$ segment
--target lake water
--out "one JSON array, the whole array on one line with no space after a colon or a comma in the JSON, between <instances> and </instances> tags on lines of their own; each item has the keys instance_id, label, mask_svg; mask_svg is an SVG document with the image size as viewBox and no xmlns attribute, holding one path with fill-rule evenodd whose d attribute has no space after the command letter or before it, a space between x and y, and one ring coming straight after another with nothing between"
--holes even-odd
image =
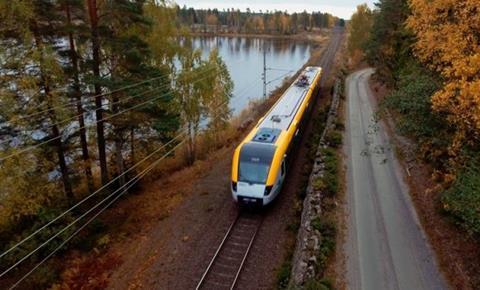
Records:
<instances>
[{"instance_id":1,"label":"lake water","mask_svg":"<svg viewBox=\"0 0 480 290\"><path fill-rule=\"evenodd\" d=\"M233 114L238 113L247 106L250 100L261 98L263 97L263 83L262 79L263 67L263 46L266 50L267 78L267 94L269 93L281 84L284 78L292 75L302 67L308 60L310 56L311 45L306 42L302 42L285 39L267 39L236 37L198 37L193 39L193 46L202 50L204 57L208 57L209 52L216 47L218 47L219 53L227 66L234 84L233 96L230 103Z\"/></svg>"}]
</instances>

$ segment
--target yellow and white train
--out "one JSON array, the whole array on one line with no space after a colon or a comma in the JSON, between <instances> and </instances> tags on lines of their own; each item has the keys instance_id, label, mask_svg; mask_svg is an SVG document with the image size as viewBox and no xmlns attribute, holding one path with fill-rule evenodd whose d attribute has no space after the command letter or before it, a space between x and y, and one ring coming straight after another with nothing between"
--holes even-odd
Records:
<instances>
[{"instance_id":1,"label":"yellow and white train","mask_svg":"<svg viewBox=\"0 0 480 290\"><path fill-rule=\"evenodd\" d=\"M268 204L274 200L280 191L286 175L287 161L292 157L288 155L298 137L308 111L314 102L322 71L321 67L307 67L267 113L257 124L236 149L233 157L231 181L231 189L234 200L243 205L254 205L263 206Z\"/></svg>"}]
</instances>

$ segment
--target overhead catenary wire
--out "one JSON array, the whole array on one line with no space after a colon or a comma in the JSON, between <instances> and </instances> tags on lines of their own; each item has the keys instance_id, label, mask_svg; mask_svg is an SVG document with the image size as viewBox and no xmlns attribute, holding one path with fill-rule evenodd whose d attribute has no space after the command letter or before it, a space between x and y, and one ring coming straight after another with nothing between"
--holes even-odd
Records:
<instances>
[{"instance_id":1,"label":"overhead catenary wire","mask_svg":"<svg viewBox=\"0 0 480 290\"><path fill-rule=\"evenodd\" d=\"M41 142L34 145L28 146L4 157L0 157L0 162L28 151L35 149L51 142L58 139L60 139L64 136L60 135L59 136L53 137L47 140ZM90 124L80 127L75 130L76 131L87 128L89 126L94 125L100 122L103 122L112 118L118 115L126 112L132 109L143 105L151 101L153 101L165 96L166 96L173 91L170 88L165 94L158 96L153 99L137 105L131 108L114 114L96 121ZM216 67L211 67L200 73L200 75L204 75L209 71L213 71ZM201 79L197 79L191 83L195 83L203 80L209 77L208 75ZM114 91L103 94L104 95L108 95L120 91L118 90ZM194 78L198 78L199 74L195 74L190 77ZM164 88L157 88L154 90L159 90ZM235 62L239 62L242 60L238 60ZM15 138L11 138L10 142L11 141Z\"/></svg>"},{"instance_id":2,"label":"overhead catenary wire","mask_svg":"<svg viewBox=\"0 0 480 290\"><path fill-rule=\"evenodd\" d=\"M88 127L88 126L96 124L100 122L103 122L117 116L125 113L134 109L142 106L166 96L173 91L169 90L167 93L160 95L133 106L129 108L116 113L109 116L100 120L97 120L91 124L79 127L75 131L80 130ZM53 137L49 139L34 145L28 146L15 152L8 155L0 158L0 162L13 157L17 156L21 154L32 150L49 143L55 140L62 138L64 136L60 135L59 136ZM191 83L195 83L206 79L211 76L207 76L196 80Z\"/></svg>"},{"instance_id":3,"label":"overhead catenary wire","mask_svg":"<svg viewBox=\"0 0 480 290\"><path fill-rule=\"evenodd\" d=\"M0 254L0 259L12 251L16 248L21 245L46 228L65 215L79 206L104 189L123 176L128 173L135 168L141 163L142 163L163 148L163 147L155 151L133 166L128 169L122 174L109 181L109 182L88 196L83 199L78 203L73 206L66 211L38 229L34 232L25 238L21 241L17 243L6 251ZM245 93L258 86L258 84L254 86L247 86L240 92ZM182 134L186 132L182 132L167 143L163 146L167 146Z\"/></svg>"},{"instance_id":4,"label":"overhead catenary wire","mask_svg":"<svg viewBox=\"0 0 480 290\"><path fill-rule=\"evenodd\" d=\"M91 209L85 213L81 216L75 221L52 237L28 255L23 258L7 270L0 275L1 278L2 276L35 253L38 249L42 247L57 237L70 227L80 219L84 217L91 212L106 200L112 196L117 192L123 188L120 188L117 190L108 197ZM40 263L13 286L15 287L41 264L54 254L57 251L77 233L88 224L85 224L63 243L53 252L48 256ZM87 223L91 222L91 221L102 212L98 212L92 219L90 219ZM242 91L246 92L249 91L252 87L247 87ZM182 140L175 148L175 149L186 141ZM55 220L44 226L46 227L60 218L61 216ZM114 200L105 207L106 210L110 204L114 202ZM179 134L174 138L177 138L183 134ZM129 181L130 182L136 179L136 177ZM0 258L6 254L7 253L3 253ZM39 232L37 232L30 235L32 236ZM224 101L219 107L225 103ZM169 153L173 152L173 148ZM169 154L168 152L165 156ZM122 195L125 191L121 193ZM12 249L8 250L11 251ZM153 155L148 155L151 156ZM129 168L132 169L134 168Z\"/></svg>"},{"instance_id":5,"label":"overhead catenary wire","mask_svg":"<svg viewBox=\"0 0 480 290\"><path fill-rule=\"evenodd\" d=\"M52 224L57 221L68 213L72 211L105 189L116 181L124 176L154 155L165 148L171 144L181 136L185 134L185 129L183 129L182 132L163 145L159 148L148 155L131 167L92 193L87 196L55 218L49 222L39 228L28 236L17 243L1 254L0 253L0 258L5 256L12 251L20 246L46 228Z\"/></svg>"},{"instance_id":6,"label":"overhead catenary wire","mask_svg":"<svg viewBox=\"0 0 480 290\"><path fill-rule=\"evenodd\" d=\"M267 70L280 71L284 71L291 72L294 70L289 69L275 68L269 67L267 68L265 69Z\"/></svg>"},{"instance_id":7,"label":"overhead catenary wire","mask_svg":"<svg viewBox=\"0 0 480 290\"><path fill-rule=\"evenodd\" d=\"M28 236L17 243L6 251L0 254L0 259L6 255L29 240L49 226L85 202L112 184L117 180L122 177L147 160L152 156L173 142L186 133L186 127L181 132L165 144L128 169L120 175L115 178L111 180L106 184L77 203L52 220L35 231ZM245 93L255 86L246 86L243 90ZM224 102L217 107L220 107L222 106L227 102Z\"/></svg>"},{"instance_id":8,"label":"overhead catenary wire","mask_svg":"<svg viewBox=\"0 0 480 290\"><path fill-rule=\"evenodd\" d=\"M296 72L293 70L292 70L288 72L284 74L283 74L280 76L274 79L273 79L266 83L267 85L271 83L286 77L292 73L292 72Z\"/></svg>"},{"instance_id":9,"label":"overhead catenary wire","mask_svg":"<svg viewBox=\"0 0 480 290\"><path fill-rule=\"evenodd\" d=\"M170 87L170 83L160 87L152 88L135 95L120 99L115 102L105 104L107 105L113 105L120 104L146 94L158 91L163 89L167 89ZM93 110L87 112L83 112L81 113L60 121L54 124L52 124L45 128L45 130L47 130L54 127L55 126L59 126L69 121L72 121L86 113L93 113L99 110L104 110L103 105L104 107L103 103L100 108L96 108ZM17 138L18 137L11 137L11 138L0 141L0 145L11 142ZM206 69L202 74L206 72L214 69L213 66L212 68ZM191 78L197 77L199 75L192 75ZM112 92L108 94L112 94L116 92ZM103 121L106 118L102 118ZM83 128L79 128L79 130L81 129Z\"/></svg>"},{"instance_id":10,"label":"overhead catenary wire","mask_svg":"<svg viewBox=\"0 0 480 290\"><path fill-rule=\"evenodd\" d=\"M132 84L122 87L115 89L112 91L107 92L95 95L88 95L82 94L82 98L92 98L94 99L98 97L105 97L109 95L123 91L140 86L144 84L152 82L157 80L166 79L173 76L169 73L159 76L155 77L145 80ZM21 120L52 111L58 109L70 106L76 105L79 100L73 100L73 101L46 109L22 116L18 118L13 118L5 122L11 122L15 120ZM236 63L242 61L240 60L233 62ZM183 72L181 71L175 73L177 74Z\"/></svg>"},{"instance_id":11,"label":"overhead catenary wire","mask_svg":"<svg viewBox=\"0 0 480 290\"><path fill-rule=\"evenodd\" d=\"M60 121L56 123L52 124L45 128L43 129L46 130L50 129L55 126L59 126L69 121L73 121L77 118L85 114L86 113L93 113L99 110L104 110L103 105L102 104L102 107L94 109L93 111L84 112L80 114L75 115L68 118ZM132 99L136 98L149 93L163 89L159 87L157 88L153 88L138 94L138 95L129 96L129 97L108 104L111 105L120 104ZM17 136L7 139L3 139L5 140L0 141L0 145L6 144L11 142L18 138Z\"/></svg>"},{"instance_id":12,"label":"overhead catenary wire","mask_svg":"<svg viewBox=\"0 0 480 290\"><path fill-rule=\"evenodd\" d=\"M100 205L120 191L123 191L101 210L90 219L82 226L78 229L58 247L52 252L47 256L30 271L18 281L13 285L11 289L15 287L29 275L37 268L47 260L72 238L101 213L105 210L115 201L122 195L127 192L129 188L144 176L163 159L173 152L187 140L183 139L182 141L152 164L140 173L133 178L128 181L125 185L116 190L79 217L64 228L52 236L46 241L32 251L6 270L0 274L0 278L13 269L32 255L39 250L56 238L76 223L94 210ZM218 108L224 105L227 101L219 105ZM129 183L133 183L130 186ZM128 187L125 189L123 188Z\"/></svg>"},{"instance_id":13,"label":"overhead catenary wire","mask_svg":"<svg viewBox=\"0 0 480 290\"><path fill-rule=\"evenodd\" d=\"M107 92L95 95L88 95L82 94L81 98L92 98L94 99L98 97L103 97L119 92L134 88L147 83L157 80L165 79L171 76L169 74L156 77L129 85ZM13 118L7 122L17 121L15 120L21 120L39 115L62 108L64 108L75 105L77 104L78 100L74 100L63 104L39 111L30 114L24 115L18 118Z\"/></svg>"},{"instance_id":14,"label":"overhead catenary wire","mask_svg":"<svg viewBox=\"0 0 480 290\"><path fill-rule=\"evenodd\" d=\"M112 91L107 92L95 95L87 95L83 93L81 97L84 98L90 99L90 98L94 99L98 97L105 97L114 93L120 92L129 89L137 87L147 83L152 82L157 80L166 79L173 76L169 72L160 76L155 77L135 83L118 88ZM56 106L32 113L30 114L24 115L18 118L13 118L5 122L9 122L21 120L36 116L45 113L62 108L72 106L77 104L78 100L74 100L69 102ZM274 42L278 43L285 42L292 43L288 40L284 39L275 39ZM273 68L274 71L278 69ZM268 67L267 70L271 70Z\"/></svg>"},{"instance_id":15,"label":"overhead catenary wire","mask_svg":"<svg viewBox=\"0 0 480 290\"><path fill-rule=\"evenodd\" d=\"M113 196L118 192L121 191L115 198L108 203L100 210L94 215L84 224L79 228L71 235L44 258L38 263L28 272L19 280L13 285L9 288L11 289L15 288L41 265L44 263L59 250L69 241L75 236L89 224L99 215L104 211L112 204L117 200L150 171L161 161L167 157L171 153L185 142L185 140L183 140L168 152L164 155L158 159L134 178L125 184L126 188L122 187L117 190L113 193L108 196L108 198L99 203L86 213L82 217L82 218L95 209L109 198ZM63 229L50 239L42 245L46 244L55 238L78 221L78 219ZM14 265L0 275L1 277L17 265ZM131 184L127 184L131 182Z\"/></svg>"}]
</instances>

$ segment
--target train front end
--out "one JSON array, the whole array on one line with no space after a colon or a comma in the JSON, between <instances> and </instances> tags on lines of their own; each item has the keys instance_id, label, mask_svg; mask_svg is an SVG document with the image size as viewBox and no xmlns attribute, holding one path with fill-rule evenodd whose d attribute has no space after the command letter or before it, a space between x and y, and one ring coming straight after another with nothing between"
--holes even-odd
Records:
<instances>
[{"instance_id":1,"label":"train front end","mask_svg":"<svg viewBox=\"0 0 480 290\"><path fill-rule=\"evenodd\" d=\"M266 144L254 142L249 142L241 145L235 150L232 174L231 191L234 199L239 205L256 206L264 206L273 201L280 191L283 180L284 174L282 174L283 169L276 166L277 152L277 147L273 144Z\"/></svg>"}]
</instances>

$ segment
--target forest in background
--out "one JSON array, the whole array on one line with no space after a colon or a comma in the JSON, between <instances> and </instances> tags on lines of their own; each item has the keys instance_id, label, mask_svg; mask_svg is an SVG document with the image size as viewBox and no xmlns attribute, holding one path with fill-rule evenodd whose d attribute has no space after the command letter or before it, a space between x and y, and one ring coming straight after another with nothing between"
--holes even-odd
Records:
<instances>
[{"instance_id":1,"label":"forest in background","mask_svg":"<svg viewBox=\"0 0 480 290\"><path fill-rule=\"evenodd\" d=\"M373 11L366 5L360 5L350 21L349 51L352 58L358 60L363 57L368 63L376 68L375 78L384 84L391 90L383 102L384 107L395 113L397 129L403 134L416 140L418 155L435 169L434 177L439 187L434 190L443 190L440 202L442 210L447 213L468 232L478 237L480 233L480 165L479 161L480 145L480 9L478 1L472 0L467 1L387 0L380 0Z\"/></svg>"},{"instance_id":2,"label":"forest in background","mask_svg":"<svg viewBox=\"0 0 480 290\"><path fill-rule=\"evenodd\" d=\"M63 241L82 228L78 221L89 209L91 214L99 211L99 202L114 198L128 190L160 160L179 151L185 152L184 164L192 164L197 156L196 138L202 130L215 144L217 132L228 126L230 115L228 104L233 88L227 68L215 49L203 60L200 51L192 49L189 30L179 24L174 6L163 1L95 0L32 0L12 1L0 0L0 16L3 22L0 31L0 213L0 279L6 274L23 275L24 269L14 267L25 260L27 265L34 265L58 247L64 252ZM48 286L57 274L47 263L31 280L37 286ZM86 248L93 243L86 231L68 245ZM98 224L86 228L93 234L102 227Z\"/></svg>"},{"instance_id":3,"label":"forest in background","mask_svg":"<svg viewBox=\"0 0 480 290\"><path fill-rule=\"evenodd\" d=\"M245 12L237 9L229 9L220 11L217 9L209 9L207 10L175 6L176 14L180 23L190 28L192 32L235 34L266 34L287 35L296 34L302 32L309 32L324 28L330 28L336 25L344 26L345 21L328 13L316 12L289 13L282 11L275 11L255 12L247 8Z\"/></svg>"}]
</instances>

